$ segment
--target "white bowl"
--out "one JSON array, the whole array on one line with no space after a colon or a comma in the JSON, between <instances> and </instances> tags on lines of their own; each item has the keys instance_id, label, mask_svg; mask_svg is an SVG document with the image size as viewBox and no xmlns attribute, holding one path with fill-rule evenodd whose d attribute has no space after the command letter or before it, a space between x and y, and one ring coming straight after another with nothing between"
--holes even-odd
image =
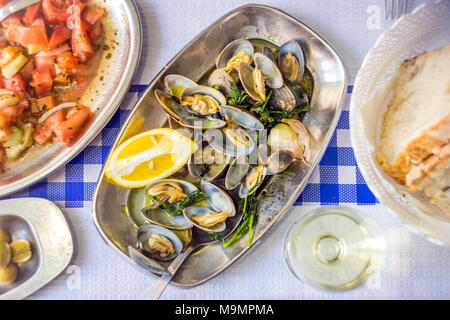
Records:
<instances>
[{"instance_id":1,"label":"white bowl","mask_svg":"<svg viewBox=\"0 0 450 320\"><path fill-rule=\"evenodd\" d=\"M369 187L382 204L397 213L403 221L412 226L430 239L442 244L450 244L450 218L421 195L410 193L406 188L396 184L392 178L388 176L376 162L375 157L380 129L380 121L392 93L392 79L397 69L404 60L428 51L450 44L450 1L444 0L422 5L411 13L404 16L395 23L392 27L381 36L365 58L356 78L350 109L350 123L351 137L357 163Z\"/></svg>"}]
</instances>

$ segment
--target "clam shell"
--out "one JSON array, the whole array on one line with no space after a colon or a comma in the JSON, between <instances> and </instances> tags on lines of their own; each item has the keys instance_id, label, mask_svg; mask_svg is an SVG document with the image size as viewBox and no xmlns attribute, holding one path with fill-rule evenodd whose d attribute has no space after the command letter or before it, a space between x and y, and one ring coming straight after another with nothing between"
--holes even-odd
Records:
<instances>
[{"instance_id":1,"label":"clam shell","mask_svg":"<svg viewBox=\"0 0 450 320\"><path fill-rule=\"evenodd\" d=\"M208 81L208 86L212 87L216 86L218 87L220 92L224 94L227 97L231 96L230 95L231 89L233 84L235 84L235 80L228 73L222 69L215 69L211 74Z\"/></svg>"},{"instance_id":2,"label":"clam shell","mask_svg":"<svg viewBox=\"0 0 450 320\"><path fill-rule=\"evenodd\" d=\"M164 84L167 91L167 92L178 99L180 99L181 94L183 90L189 87L197 86L197 83L183 76L175 74L170 74L172 75L167 75L164 79Z\"/></svg>"},{"instance_id":3,"label":"clam shell","mask_svg":"<svg viewBox=\"0 0 450 320\"><path fill-rule=\"evenodd\" d=\"M248 157L247 155L241 155L236 157L230 165L225 178L225 186L227 190L233 190L240 185L247 174L250 168Z\"/></svg>"},{"instance_id":4,"label":"clam shell","mask_svg":"<svg viewBox=\"0 0 450 320\"><path fill-rule=\"evenodd\" d=\"M205 231L210 232L223 232L226 228L226 222L216 225L211 228L207 228L200 226L197 222L193 220L193 216L205 215L211 212L220 212L224 211L228 212L228 217L232 217L236 215L236 209L233 200L229 197L227 193L215 185L209 182L202 182L201 187L205 194L208 198L206 201L211 208L204 206L201 207L197 206L188 207L183 211L183 215L193 224L197 227Z\"/></svg>"},{"instance_id":5,"label":"clam shell","mask_svg":"<svg viewBox=\"0 0 450 320\"><path fill-rule=\"evenodd\" d=\"M244 180L241 185L241 187L239 191L239 197L241 198L245 198L247 194L250 195L256 192L259 188L259 187L252 190L254 191L249 192L253 186L247 186L246 180L245 180ZM260 165L251 170L250 173L244 178L247 179L248 176L256 171L256 170L261 169L261 177L257 180L263 181L267 174L267 168L263 166Z\"/></svg>"},{"instance_id":6,"label":"clam shell","mask_svg":"<svg viewBox=\"0 0 450 320\"><path fill-rule=\"evenodd\" d=\"M179 100L183 101L183 98L189 96L194 96L195 94L199 94L209 96L213 98L218 102L219 106L224 105L228 102L227 101L224 95L219 91L213 88L207 86L203 86L199 85L200 86L189 87L185 89L182 93ZM193 110L192 110L190 106L185 106L187 111L193 114L198 115L200 115L198 113Z\"/></svg>"},{"instance_id":7,"label":"clam shell","mask_svg":"<svg viewBox=\"0 0 450 320\"><path fill-rule=\"evenodd\" d=\"M139 246L141 249L150 254L146 248L146 241L154 234L159 234L165 237L172 242L175 252L167 257L163 258L156 255L152 255L153 258L164 261L168 261L173 259L183 250L183 245L181 241L173 232L166 228L160 226L154 225L146 225L139 228L137 232L137 235Z\"/></svg>"},{"instance_id":8,"label":"clam shell","mask_svg":"<svg viewBox=\"0 0 450 320\"><path fill-rule=\"evenodd\" d=\"M290 151L285 150L281 150L271 154L267 162L267 173L272 175L277 174L286 170L294 160L294 156L293 155Z\"/></svg>"},{"instance_id":9,"label":"clam shell","mask_svg":"<svg viewBox=\"0 0 450 320\"><path fill-rule=\"evenodd\" d=\"M219 107L220 114L224 117L232 120L241 127L250 130L259 131L264 129L263 123L257 118L247 111L236 107L225 105Z\"/></svg>"},{"instance_id":10,"label":"clam shell","mask_svg":"<svg viewBox=\"0 0 450 320\"><path fill-rule=\"evenodd\" d=\"M247 40L243 39L237 39L228 44L221 52L218 56L216 62L216 66L219 70L219 68L224 68L229 60L233 57L240 52L245 52L252 58L254 54L254 48L251 42Z\"/></svg>"},{"instance_id":11,"label":"clam shell","mask_svg":"<svg viewBox=\"0 0 450 320\"><path fill-rule=\"evenodd\" d=\"M240 147L235 145L222 130L216 129L210 130L205 130L204 137L208 142L211 147L218 151L229 156L235 157L242 154L249 154L256 148L256 144L251 136L246 131L245 133L250 142L250 145L245 147Z\"/></svg>"},{"instance_id":12,"label":"clam shell","mask_svg":"<svg viewBox=\"0 0 450 320\"><path fill-rule=\"evenodd\" d=\"M178 120L182 120L181 119L189 116L189 113L187 112L185 107L180 104L170 95L158 89L155 89L154 93L156 98L160 104L165 110L168 113L173 117Z\"/></svg>"},{"instance_id":13,"label":"clam shell","mask_svg":"<svg viewBox=\"0 0 450 320\"><path fill-rule=\"evenodd\" d=\"M168 228L168 229L179 230L190 229L193 225L181 215L179 216L173 216L160 207L158 207L154 206L148 206L142 209L142 213L151 223ZM145 190L145 194L148 195L148 190L155 185L160 183L167 182L175 182L179 184L183 190L184 194L188 194L198 189L192 184L186 181L175 179L162 179L151 184L147 186Z\"/></svg>"},{"instance_id":14,"label":"clam shell","mask_svg":"<svg viewBox=\"0 0 450 320\"><path fill-rule=\"evenodd\" d=\"M273 61L268 57L261 53L255 53L253 59L254 64L257 69L261 70L262 74L264 77L266 85L273 89L276 89L282 87L284 83L282 74L281 73L274 61Z\"/></svg>"},{"instance_id":15,"label":"clam shell","mask_svg":"<svg viewBox=\"0 0 450 320\"><path fill-rule=\"evenodd\" d=\"M305 63L303 51L297 41L290 41L285 43L280 47L280 48L278 52L278 64L280 67L281 63L281 62L285 55L286 55L290 52L293 56L297 58L300 67L300 71L297 77L293 83L298 83L302 80L304 73L305 67ZM286 79L290 78L285 76L283 73L283 75Z\"/></svg>"},{"instance_id":16,"label":"clam shell","mask_svg":"<svg viewBox=\"0 0 450 320\"><path fill-rule=\"evenodd\" d=\"M291 89L286 85L281 86L283 87L277 89L273 89L272 94L269 104L276 109L281 110L287 111L289 112L293 110L297 104L297 101L295 96Z\"/></svg>"}]
</instances>

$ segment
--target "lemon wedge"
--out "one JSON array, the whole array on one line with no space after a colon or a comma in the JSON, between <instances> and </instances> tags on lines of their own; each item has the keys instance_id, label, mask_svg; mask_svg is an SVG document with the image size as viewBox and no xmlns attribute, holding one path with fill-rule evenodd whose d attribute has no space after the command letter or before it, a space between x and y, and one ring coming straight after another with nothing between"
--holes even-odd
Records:
<instances>
[{"instance_id":1,"label":"lemon wedge","mask_svg":"<svg viewBox=\"0 0 450 320\"><path fill-rule=\"evenodd\" d=\"M183 167L190 157L198 148L196 143L175 130L167 128L159 128L146 131L130 138L117 147L113 152L106 166L105 173L106 178L112 183L127 188L139 188L147 185L154 181L168 177Z\"/></svg>"}]
</instances>

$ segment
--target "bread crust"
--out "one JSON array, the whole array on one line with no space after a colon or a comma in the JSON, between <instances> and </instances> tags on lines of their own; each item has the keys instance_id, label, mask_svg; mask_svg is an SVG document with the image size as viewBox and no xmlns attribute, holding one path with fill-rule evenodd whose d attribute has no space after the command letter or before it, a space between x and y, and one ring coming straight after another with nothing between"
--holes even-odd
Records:
<instances>
[{"instance_id":1,"label":"bread crust","mask_svg":"<svg viewBox=\"0 0 450 320\"><path fill-rule=\"evenodd\" d=\"M432 126L421 135L410 142L406 148L398 155L394 164L392 165L388 164L383 154L379 153L376 158L378 162L389 175L395 179L397 183L404 185L406 182L406 176L411 169L411 167L420 163L424 160L439 152L442 147L450 143L450 113L436 124Z\"/></svg>"}]
</instances>

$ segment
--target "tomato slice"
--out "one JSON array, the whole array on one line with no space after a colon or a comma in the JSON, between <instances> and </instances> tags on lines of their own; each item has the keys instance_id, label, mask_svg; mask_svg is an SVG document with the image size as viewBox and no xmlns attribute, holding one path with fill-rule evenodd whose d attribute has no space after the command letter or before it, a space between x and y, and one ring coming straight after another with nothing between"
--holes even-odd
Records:
<instances>
[{"instance_id":1,"label":"tomato slice","mask_svg":"<svg viewBox=\"0 0 450 320\"><path fill-rule=\"evenodd\" d=\"M9 78L5 78L3 77L2 81L4 85L5 89L12 91L21 98L23 99L25 97L26 93L26 83L20 74L16 74Z\"/></svg>"},{"instance_id":2,"label":"tomato slice","mask_svg":"<svg viewBox=\"0 0 450 320\"><path fill-rule=\"evenodd\" d=\"M34 62L37 70L49 70L50 73L52 77L55 76L56 72L56 61L54 56L36 56Z\"/></svg>"},{"instance_id":3,"label":"tomato slice","mask_svg":"<svg viewBox=\"0 0 450 320\"><path fill-rule=\"evenodd\" d=\"M96 22L95 24L90 27L88 31L88 35L91 40L92 41L96 39L102 35L103 31L101 22Z\"/></svg>"},{"instance_id":4,"label":"tomato slice","mask_svg":"<svg viewBox=\"0 0 450 320\"><path fill-rule=\"evenodd\" d=\"M16 42L26 47L29 45L47 45L47 35L45 31L45 24L43 24L43 20L37 19L31 27L26 27L20 24L13 23L9 24L6 30L6 38L11 41Z\"/></svg>"},{"instance_id":5,"label":"tomato slice","mask_svg":"<svg viewBox=\"0 0 450 320\"><path fill-rule=\"evenodd\" d=\"M51 23L64 23L68 19L71 14L67 12L67 8L62 6L61 4L57 4L56 1L50 0L43 0L42 3L42 8L44 16L46 20L47 21Z\"/></svg>"},{"instance_id":6,"label":"tomato slice","mask_svg":"<svg viewBox=\"0 0 450 320\"><path fill-rule=\"evenodd\" d=\"M38 97L41 97L47 94L51 91L53 83L53 80L51 76L50 71L48 68L41 68L43 69L34 70L32 74L32 81L31 86L33 86L35 92Z\"/></svg>"},{"instance_id":7,"label":"tomato slice","mask_svg":"<svg viewBox=\"0 0 450 320\"><path fill-rule=\"evenodd\" d=\"M80 105L73 108L68 112L67 119L56 127L54 131L57 141L65 143L73 139L79 132L86 122L90 115L90 109L85 106Z\"/></svg>"},{"instance_id":8,"label":"tomato slice","mask_svg":"<svg viewBox=\"0 0 450 320\"><path fill-rule=\"evenodd\" d=\"M74 20L74 28L72 32L72 50L74 55L78 57L79 61L83 63L88 61L91 58L95 51L90 39L87 33L89 26L89 24L84 21L79 17L75 15Z\"/></svg>"},{"instance_id":9,"label":"tomato slice","mask_svg":"<svg viewBox=\"0 0 450 320\"><path fill-rule=\"evenodd\" d=\"M78 76L73 76L72 82L69 89L66 90L61 99L64 102L76 101L77 100L83 95L86 90L88 86L88 81L87 77L83 76L80 76L76 75Z\"/></svg>"},{"instance_id":10,"label":"tomato slice","mask_svg":"<svg viewBox=\"0 0 450 320\"><path fill-rule=\"evenodd\" d=\"M8 124L11 124L16 122L21 118L26 107L23 103L18 105L10 106L2 108L1 112L5 118Z\"/></svg>"},{"instance_id":11,"label":"tomato slice","mask_svg":"<svg viewBox=\"0 0 450 320\"><path fill-rule=\"evenodd\" d=\"M41 6L41 2L40 2L38 3L37 3L28 7L26 12L23 18L23 21L29 25L30 25L39 17Z\"/></svg>"},{"instance_id":12,"label":"tomato slice","mask_svg":"<svg viewBox=\"0 0 450 320\"><path fill-rule=\"evenodd\" d=\"M105 12L104 9L101 8L96 6L89 6L84 10L82 15L82 19L87 22L91 25L93 25L98 22L103 16Z\"/></svg>"},{"instance_id":13,"label":"tomato slice","mask_svg":"<svg viewBox=\"0 0 450 320\"><path fill-rule=\"evenodd\" d=\"M53 135L55 128L65 121L65 115L63 110L58 110L43 122L38 124L35 132L33 136L34 140L39 144L43 144L50 140Z\"/></svg>"},{"instance_id":14,"label":"tomato slice","mask_svg":"<svg viewBox=\"0 0 450 320\"><path fill-rule=\"evenodd\" d=\"M55 49L57 47L63 44L70 39L71 39L72 33L65 25L64 23L60 23L55 29L52 34L49 41L48 45L46 49L49 50Z\"/></svg>"},{"instance_id":15,"label":"tomato slice","mask_svg":"<svg viewBox=\"0 0 450 320\"><path fill-rule=\"evenodd\" d=\"M6 28L11 24L21 24L21 16L20 12L17 12L12 14L3 20L1 22L2 26Z\"/></svg>"}]
</instances>

